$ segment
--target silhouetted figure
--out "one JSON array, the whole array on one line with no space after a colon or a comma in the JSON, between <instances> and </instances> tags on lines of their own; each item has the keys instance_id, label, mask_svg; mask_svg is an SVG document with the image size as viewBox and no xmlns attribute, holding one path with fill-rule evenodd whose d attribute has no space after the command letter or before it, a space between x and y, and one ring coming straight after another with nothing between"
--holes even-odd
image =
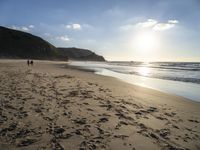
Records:
<instances>
[{"instance_id":1,"label":"silhouetted figure","mask_svg":"<svg viewBox=\"0 0 200 150\"><path fill-rule=\"evenodd\" d=\"M33 66L33 60L30 61L31 66Z\"/></svg>"},{"instance_id":2,"label":"silhouetted figure","mask_svg":"<svg viewBox=\"0 0 200 150\"><path fill-rule=\"evenodd\" d=\"M28 59L27 62L28 67L30 63Z\"/></svg>"}]
</instances>

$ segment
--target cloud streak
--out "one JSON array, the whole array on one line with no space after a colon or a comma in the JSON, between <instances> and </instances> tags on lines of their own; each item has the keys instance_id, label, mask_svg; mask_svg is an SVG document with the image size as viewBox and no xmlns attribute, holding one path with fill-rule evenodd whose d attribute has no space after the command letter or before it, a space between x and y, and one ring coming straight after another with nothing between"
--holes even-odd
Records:
<instances>
[{"instance_id":1,"label":"cloud streak","mask_svg":"<svg viewBox=\"0 0 200 150\"><path fill-rule=\"evenodd\" d=\"M65 26L67 29L80 30L82 29L82 26L80 24L76 23L72 24L69 24Z\"/></svg>"},{"instance_id":2,"label":"cloud streak","mask_svg":"<svg viewBox=\"0 0 200 150\"><path fill-rule=\"evenodd\" d=\"M70 38L66 35L62 36L55 37L57 38L55 39L60 40L65 42L69 42L70 40Z\"/></svg>"},{"instance_id":3,"label":"cloud streak","mask_svg":"<svg viewBox=\"0 0 200 150\"><path fill-rule=\"evenodd\" d=\"M158 31L162 31L170 29L174 27L175 25L176 24L168 23L160 23L156 24L153 28L153 30Z\"/></svg>"},{"instance_id":4,"label":"cloud streak","mask_svg":"<svg viewBox=\"0 0 200 150\"><path fill-rule=\"evenodd\" d=\"M11 28L15 30L16 30L27 31L25 32L29 31L35 27L34 25L24 26L17 26L13 25Z\"/></svg>"},{"instance_id":5,"label":"cloud streak","mask_svg":"<svg viewBox=\"0 0 200 150\"><path fill-rule=\"evenodd\" d=\"M156 24L153 28L153 30L158 31L162 31L170 29L174 27L175 27L176 24L180 22L177 20L168 20L168 22L166 23L160 23Z\"/></svg>"},{"instance_id":6,"label":"cloud streak","mask_svg":"<svg viewBox=\"0 0 200 150\"><path fill-rule=\"evenodd\" d=\"M29 25L29 28L34 28L36 26L32 25Z\"/></svg>"},{"instance_id":7,"label":"cloud streak","mask_svg":"<svg viewBox=\"0 0 200 150\"><path fill-rule=\"evenodd\" d=\"M155 25L159 22L153 19L149 19L145 22L140 22L137 24L136 25L136 26L145 28L154 26Z\"/></svg>"},{"instance_id":8,"label":"cloud streak","mask_svg":"<svg viewBox=\"0 0 200 150\"><path fill-rule=\"evenodd\" d=\"M136 24L129 24L121 26L120 29L123 30L127 31L137 28L146 28L151 29L157 31L161 31L168 30L174 27L176 27L174 26L180 22L177 20L168 20L166 23L160 22L156 20L152 19L148 19L148 20L144 22L140 22Z\"/></svg>"},{"instance_id":9,"label":"cloud streak","mask_svg":"<svg viewBox=\"0 0 200 150\"><path fill-rule=\"evenodd\" d=\"M177 20L168 20L168 23L175 24L179 23L179 21Z\"/></svg>"}]
</instances>

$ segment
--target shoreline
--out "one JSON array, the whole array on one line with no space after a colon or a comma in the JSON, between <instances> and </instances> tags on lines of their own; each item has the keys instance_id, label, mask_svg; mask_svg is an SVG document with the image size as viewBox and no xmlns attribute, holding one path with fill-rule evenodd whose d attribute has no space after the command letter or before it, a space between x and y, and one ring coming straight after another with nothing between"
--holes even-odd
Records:
<instances>
[{"instance_id":1,"label":"shoreline","mask_svg":"<svg viewBox=\"0 0 200 150\"><path fill-rule=\"evenodd\" d=\"M135 84L129 83L118 78L111 76L109 76L101 74L96 74L95 71L91 71L90 69L84 69L77 67L62 67L62 64L59 64L60 68L65 69L69 69L73 72L77 72L77 74L85 72L87 77L87 75L93 76L97 76L95 77L103 78L99 80L106 79L107 79L104 84L109 80L112 80L109 82L117 82L122 85L126 86L130 88L141 90L142 90L148 93L155 93L155 95L158 94L158 95L162 95L168 97L173 97L174 100L174 97L177 101L181 101L195 104L200 104L200 102L190 99L189 99L185 97L174 94L161 91L147 87L142 86Z\"/></svg>"},{"instance_id":2,"label":"shoreline","mask_svg":"<svg viewBox=\"0 0 200 150\"><path fill-rule=\"evenodd\" d=\"M91 148L102 149L174 149L192 149L196 150L200 148L200 103L188 100L188 99L127 83L114 78L95 74L91 72L87 72L63 67L64 62L40 61L35 60L34 67L27 67L26 60L0 60L0 76L1 80L0 89L1 104L0 133L0 146L4 149L21 149L26 148L31 149L82 149L87 149Z\"/></svg>"},{"instance_id":3,"label":"shoreline","mask_svg":"<svg viewBox=\"0 0 200 150\"><path fill-rule=\"evenodd\" d=\"M191 103L191 101L196 103L200 103L199 102L198 100L194 100L178 95L167 92L162 91L148 87L143 86L132 83L127 82L122 80L122 79L115 77L102 74L97 73L96 74L94 70L90 69L86 69L79 67L67 65L66 69L76 70L78 71L91 73L98 76L98 75L101 76L105 77L106 78L111 78L115 80L117 81L115 82L122 82L126 84L130 84L129 85L137 87L142 88L149 90L154 90L152 91L160 92L164 94L167 94L172 96L179 97L185 101L190 101Z\"/></svg>"},{"instance_id":4,"label":"shoreline","mask_svg":"<svg viewBox=\"0 0 200 150\"><path fill-rule=\"evenodd\" d=\"M77 62L71 61L73 62L69 62L69 67L85 71L93 72L96 74L107 76L110 76L119 79L124 82L134 85L142 86L143 87L156 90L162 92L174 95L183 97L188 99L192 101L195 101L200 102L200 95L197 89L199 89L200 87L200 85L198 84L187 82L178 81L170 80L155 78L148 77L131 74L122 73L118 72L112 71L112 69L108 69L106 66L102 65L102 63L95 65L94 66L92 62Z\"/></svg>"}]
</instances>

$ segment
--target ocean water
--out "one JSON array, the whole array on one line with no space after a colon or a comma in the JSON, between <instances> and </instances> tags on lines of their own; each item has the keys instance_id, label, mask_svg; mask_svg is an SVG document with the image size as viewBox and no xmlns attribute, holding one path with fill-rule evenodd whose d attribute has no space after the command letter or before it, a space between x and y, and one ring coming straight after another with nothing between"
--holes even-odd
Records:
<instances>
[{"instance_id":1,"label":"ocean water","mask_svg":"<svg viewBox=\"0 0 200 150\"><path fill-rule=\"evenodd\" d=\"M200 63L190 62L148 62L150 63L144 62L90 62L88 61L84 62L72 61L68 65L82 69L93 71L97 74L114 77L129 83L138 85L158 90L164 92L180 96L196 101L200 101Z\"/></svg>"}]
</instances>

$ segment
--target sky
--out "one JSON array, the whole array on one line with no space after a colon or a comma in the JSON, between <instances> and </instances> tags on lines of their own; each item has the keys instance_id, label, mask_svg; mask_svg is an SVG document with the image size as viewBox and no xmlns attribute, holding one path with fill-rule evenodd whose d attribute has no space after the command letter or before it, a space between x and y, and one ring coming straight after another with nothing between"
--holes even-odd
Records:
<instances>
[{"instance_id":1,"label":"sky","mask_svg":"<svg viewBox=\"0 0 200 150\"><path fill-rule=\"evenodd\" d=\"M76 47L90 49L96 53L104 56L107 60L140 61L200 61L200 0L0 0L0 25L14 29L24 31L41 37L57 47Z\"/></svg>"}]
</instances>

